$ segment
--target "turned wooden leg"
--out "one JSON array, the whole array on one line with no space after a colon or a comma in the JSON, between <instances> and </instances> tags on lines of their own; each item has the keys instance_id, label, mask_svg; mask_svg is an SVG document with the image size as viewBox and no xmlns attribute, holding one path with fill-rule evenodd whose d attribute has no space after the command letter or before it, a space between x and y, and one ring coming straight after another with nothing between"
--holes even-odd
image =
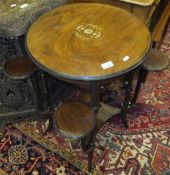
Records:
<instances>
[{"instance_id":1,"label":"turned wooden leg","mask_svg":"<svg viewBox=\"0 0 170 175\"><path fill-rule=\"evenodd\" d=\"M91 172L92 170L92 164L93 158L94 148L94 144L90 144L90 150L88 152L88 171Z\"/></svg>"},{"instance_id":2,"label":"turned wooden leg","mask_svg":"<svg viewBox=\"0 0 170 175\"><path fill-rule=\"evenodd\" d=\"M139 72L138 78L135 90L133 97L131 101L131 106L135 105L136 101L137 100L140 89L142 83L145 83L147 77L148 71L142 68L141 68Z\"/></svg>"},{"instance_id":3,"label":"turned wooden leg","mask_svg":"<svg viewBox=\"0 0 170 175\"><path fill-rule=\"evenodd\" d=\"M96 132L97 132L96 129L96 127L93 132L92 131L91 135L81 139L81 144L83 151L88 153L88 171L91 172L92 168L93 155L94 151L95 144Z\"/></svg>"},{"instance_id":4,"label":"turned wooden leg","mask_svg":"<svg viewBox=\"0 0 170 175\"><path fill-rule=\"evenodd\" d=\"M98 111L101 106L100 103L100 82L98 81L94 82L91 82L91 90L90 88L91 92L90 91L91 95L91 107L96 115Z\"/></svg>"},{"instance_id":5,"label":"turned wooden leg","mask_svg":"<svg viewBox=\"0 0 170 175\"><path fill-rule=\"evenodd\" d=\"M90 172L92 169L93 163L92 165L93 157L93 156L95 145L96 132L97 134L96 126L93 132L92 132L90 136L89 142L88 146L89 144L88 155L88 171Z\"/></svg>"}]
</instances>

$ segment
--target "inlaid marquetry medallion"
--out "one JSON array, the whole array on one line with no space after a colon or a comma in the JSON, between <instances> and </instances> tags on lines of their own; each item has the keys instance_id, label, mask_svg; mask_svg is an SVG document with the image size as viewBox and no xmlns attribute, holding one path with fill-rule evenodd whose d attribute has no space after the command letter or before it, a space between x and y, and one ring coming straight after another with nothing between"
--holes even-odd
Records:
<instances>
[{"instance_id":1,"label":"inlaid marquetry medallion","mask_svg":"<svg viewBox=\"0 0 170 175\"><path fill-rule=\"evenodd\" d=\"M75 30L75 35L81 38L88 39L96 39L100 37L101 37L102 33L102 29L98 26L93 24L80 24L82 25L78 25Z\"/></svg>"}]
</instances>

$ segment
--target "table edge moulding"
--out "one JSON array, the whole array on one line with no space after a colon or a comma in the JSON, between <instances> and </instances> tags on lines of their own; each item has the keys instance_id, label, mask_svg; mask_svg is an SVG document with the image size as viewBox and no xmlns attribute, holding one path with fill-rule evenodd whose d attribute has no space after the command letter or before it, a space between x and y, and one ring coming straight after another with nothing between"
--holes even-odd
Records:
<instances>
[{"instance_id":1,"label":"table edge moulding","mask_svg":"<svg viewBox=\"0 0 170 175\"><path fill-rule=\"evenodd\" d=\"M76 4L71 4L56 8L52 10L51 10L40 17L32 24L27 34L26 45L27 50L29 55L33 62L45 71L56 77L60 79L77 80L87 81L104 80L109 79L120 76L131 71L141 65L142 63L145 59L150 49L151 45L151 37L149 32L146 26L139 20L133 15L125 10L119 8L104 4L92 3L78 3ZM98 24L104 25L100 28L96 25L91 24L87 24L87 26L81 26L85 24L84 23L80 18L81 17L75 18L76 13L85 15L87 11L91 8L95 9L92 11L96 11L100 10L100 13L108 13L106 12L107 10L109 15L115 15L115 13L119 14L120 16L119 20L115 19L113 19L113 16L107 16L107 20L113 21L115 24L114 28L117 25L119 25L120 21L124 21L121 23L121 29L124 31L119 33L120 34L124 33L129 28L130 32L128 37L127 35L127 31L123 37L124 37L122 40L122 34L121 36L117 34L116 36L116 33L120 28L115 28L118 30L114 33L117 38L117 40L113 39L116 37L109 38L108 32L110 35L111 31L111 24L107 32L106 25L106 20L102 20L100 14L100 20L98 17ZM60 39L54 44L50 46L52 49L57 47L58 50L63 49L60 47L58 48L59 44L55 44L60 41L60 42L66 38L66 40L72 39L72 37L74 41L74 37L77 42L78 40L78 45L73 42L71 42L75 45L71 46L69 42L69 47L67 46L63 45L63 48L67 47L65 53L61 54L61 52L63 53L63 50L55 52L51 50L49 51L43 51L43 54L41 54L42 50L41 46L42 47L49 50L49 46L44 47L43 42L49 42L49 39L46 38L46 41L42 41L47 37L50 38L55 36L59 33L58 37L59 39L59 36L63 30L62 26L67 26L70 24L74 31L74 36L73 35L68 39L67 38L67 33L69 33L69 29L63 34L65 34L65 38ZM106 47L100 45L103 41L107 41L108 39L111 44L114 40L115 45L117 41L126 41L123 43L118 42L115 50L114 46L116 45L111 46L107 46L107 49L109 49L110 55L116 54L117 58L112 56L108 59L109 58L103 60L107 63L102 65L100 61L100 70L98 66L98 69L96 74L91 73L93 65L97 66L96 65L97 63L93 54L93 48L91 49L92 46L96 52L98 48L96 49L96 45L101 49L102 46L106 51ZM68 74L67 69L62 66L62 69L59 67L57 61L55 65L52 64L53 61L50 63L49 57L51 56L50 60L55 59L56 62L58 58L61 61L65 59L70 64L71 56L73 56L73 61L76 60L78 64L78 62L83 65L87 63L91 63L88 65L90 68L86 67L87 70L85 71L86 75L81 73L82 70L79 69L80 74L76 72L78 70L73 70L73 66L72 65L72 69L68 67L71 71L75 71L76 73L75 74L69 73ZM91 55L89 57L85 55L87 59L92 58L89 62L86 62L86 60L81 61L81 49L83 48L85 53L86 49L87 49L86 44L88 43L92 44L91 45L90 49L88 50ZM129 59L129 57L130 56L124 55L123 56L118 52L121 52L121 48L118 48L118 45L121 45L123 51L129 47L129 50L126 50L126 52L131 51L132 52L133 48L136 52L135 54L133 53L135 56L132 55L132 60ZM46 27L51 27L53 35L49 34L48 36L43 36L41 35L43 31L41 24L42 22L44 27L44 22L46 22ZM131 61L129 66L126 67L121 70L119 70L119 66L113 66L115 65L111 63L116 60L113 59L116 59L117 63L121 58L121 64L128 65L125 62ZM95 22L95 19L90 18L90 20L86 14L85 18L85 22L90 23ZM55 19L58 18L55 23L52 19L49 23L47 19L49 15L51 17L54 13ZM130 25L126 24L124 24L125 22L129 17L130 19ZM71 23L76 23L76 27L77 26L80 21L80 26L74 28ZM105 26L107 37L104 33L102 27ZM95 34L95 36L88 35L89 33L88 32L92 33L91 32ZM71 55L70 57L63 55L68 53L68 51L70 55ZM73 54L71 53L78 49L77 53ZM138 43L140 43L139 47L134 48ZM69 49L75 46L75 49L74 47L70 53ZM81 43L84 43L82 44L82 48L78 48ZM68 13L59 14L63 11L67 12ZM73 13L71 12L72 8L75 9ZM140 52L142 46L143 48L142 53ZM84 10L79 13L79 9L81 11L82 8ZM70 19L74 16L74 21ZM75 55L79 53L80 53L77 57L77 59ZM42 28L38 28L39 23L41 27ZM38 43L40 47L36 47ZM115 71L111 71L111 69L115 69ZM124 60L126 58L130 60L128 60ZM107 69L107 65L108 67L110 70ZM135 30L132 32L133 28ZM54 66L58 66L56 70L56 67ZM90 37L91 38L86 38L86 37ZM52 42L50 41L49 45ZM112 64L113 65L108 65L108 64ZM34 35L32 38L32 34ZM96 42L97 44L93 44ZM61 70L57 70L58 68ZM100 73L99 71L101 71L101 75ZM77 22L76 20L78 20L78 23ZM80 65L76 65L79 66L80 68ZM106 66L105 70L105 67L102 66ZM136 56L135 60L134 58ZM84 21L84 16L83 19ZM37 31L37 36L36 34ZM139 33L142 32L144 33ZM133 33L132 35L130 34ZM52 54L54 55L49 55ZM119 58L117 57L120 56ZM47 59L48 56L48 61ZM104 58L99 58L102 59ZM53 68L50 67L52 66Z\"/></svg>"}]
</instances>

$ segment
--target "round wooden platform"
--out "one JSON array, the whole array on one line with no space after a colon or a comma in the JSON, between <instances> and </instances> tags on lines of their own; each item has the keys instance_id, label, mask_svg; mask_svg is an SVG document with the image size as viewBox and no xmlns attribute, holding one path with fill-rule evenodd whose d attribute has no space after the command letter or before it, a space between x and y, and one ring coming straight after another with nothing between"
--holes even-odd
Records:
<instances>
[{"instance_id":1,"label":"round wooden platform","mask_svg":"<svg viewBox=\"0 0 170 175\"><path fill-rule=\"evenodd\" d=\"M94 3L83 3L79 4L72 4L57 8L46 13L39 18L31 27L28 32L27 39L27 47L31 57L43 69L57 77L76 80L99 80L111 78L125 73L133 69L142 63L150 47L150 34L146 26L134 16L130 13L122 9L107 5Z\"/></svg>"},{"instance_id":2,"label":"round wooden platform","mask_svg":"<svg viewBox=\"0 0 170 175\"><path fill-rule=\"evenodd\" d=\"M9 59L5 64L4 70L9 77L10 75L10 78L16 79L20 79L25 78L29 76L33 73L35 72L36 68L35 64L28 58L24 57L17 57L15 58Z\"/></svg>"},{"instance_id":3,"label":"round wooden platform","mask_svg":"<svg viewBox=\"0 0 170 175\"><path fill-rule=\"evenodd\" d=\"M79 139L84 137L88 135L94 129L95 125L95 120L94 115L91 109L86 105L82 103L78 102L71 102L64 105L60 106L57 110L54 115L54 123L62 134L70 138L75 139Z\"/></svg>"},{"instance_id":4,"label":"round wooden platform","mask_svg":"<svg viewBox=\"0 0 170 175\"><path fill-rule=\"evenodd\" d=\"M143 66L144 69L150 71L159 71L163 70L167 68L170 62L170 60L167 55L165 55L162 51L155 49L151 49L149 53L148 58L144 61Z\"/></svg>"}]
</instances>

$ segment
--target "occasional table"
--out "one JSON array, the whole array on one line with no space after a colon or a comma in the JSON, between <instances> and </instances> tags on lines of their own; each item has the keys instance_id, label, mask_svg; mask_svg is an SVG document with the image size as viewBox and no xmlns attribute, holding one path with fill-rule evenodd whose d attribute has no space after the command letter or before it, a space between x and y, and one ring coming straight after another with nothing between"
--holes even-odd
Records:
<instances>
[{"instance_id":1,"label":"occasional table","mask_svg":"<svg viewBox=\"0 0 170 175\"><path fill-rule=\"evenodd\" d=\"M59 79L75 83L80 83L84 82L89 84L91 87L91 105L95 112L97 112L100 106L99 99L100 88L101 82L123 75L128 75L126 96L122 111L122 115L125 122L126 123L125 119L130 92L130 86L133 78L132 73L136 68L140 66L145 59L150 48L151 41L149 32L146 26L134 16L130 13L122 9L108 5L93 3L82 3L80 4L75 4L67 5L51 10L43 15L34 22L28 31L26 43L28 52L33 61L41 68L45 71Z\"/></svg>"}]
</instances>

